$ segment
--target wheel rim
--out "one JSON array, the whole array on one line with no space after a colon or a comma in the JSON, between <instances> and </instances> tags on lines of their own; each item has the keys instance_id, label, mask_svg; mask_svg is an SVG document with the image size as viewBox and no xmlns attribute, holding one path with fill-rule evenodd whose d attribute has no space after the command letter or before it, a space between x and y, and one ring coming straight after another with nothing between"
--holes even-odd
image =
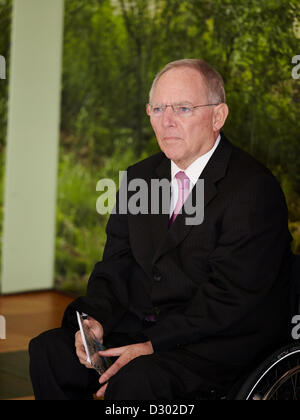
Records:
<instances>
[{"instance_id":1,"label":"wheel rim","mask_svg":"<svg viewBox=\"0 0 300 420\"><path fill-rule=\"evenodd\" d=\"M296 349L285 351L277 355L273 362L256 381L245 400L300 400L300 350L298 346Z\"/></svg>"},{"instance_id":2,"label":"wheel rim","mask_svg":"<svg viewBox=\"0 0 300 420\"><path fill-rule=\"evenodd\" d=\"M290 400L300 400L300 375L299 377L300 371L300 365L286 372L281 378L280 377L266 394L262 400L276 400L281 399L281 397L288 394L289 392Z\"/></svg>"}]
</instances>

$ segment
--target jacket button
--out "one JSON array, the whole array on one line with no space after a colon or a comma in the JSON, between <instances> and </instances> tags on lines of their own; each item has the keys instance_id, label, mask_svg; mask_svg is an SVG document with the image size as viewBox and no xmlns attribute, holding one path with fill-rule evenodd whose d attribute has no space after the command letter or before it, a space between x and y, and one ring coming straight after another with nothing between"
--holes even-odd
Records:
<instances>
[{"instance_id":1,"label":"jacket button","mask_svg":"<svg viewBox=\"0 0 300 420\"><path fill-rule=\"evenodd\" d=\"M158 317L160 313L160 309L158 307L154 307L153 310L154 314L156 318Z\"/></svg>"},{"instance_id":2,"label":"jacket button","mask_svg":"<svg viewBox=\"0 0 300 420\"><path fill-rule=\"evenodd\" d=\"M153 280L156 282L160 282L162 279L162 275L160 273L157 269L154 269L153 272Z\"/></svg>"}]
</instances>

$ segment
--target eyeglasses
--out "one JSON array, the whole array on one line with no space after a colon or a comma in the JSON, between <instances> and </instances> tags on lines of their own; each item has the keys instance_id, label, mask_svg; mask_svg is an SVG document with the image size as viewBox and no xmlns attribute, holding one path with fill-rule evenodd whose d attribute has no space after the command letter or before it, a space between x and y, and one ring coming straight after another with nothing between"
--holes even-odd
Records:
<instances>
[{"instance_id":1,"label":"eyeglasses","mask_svg":"<svg viewBox=\"0 0 300 420\"><path fill-rule=\"evenodd\" d=\"M163 115L167 108L167 107L171 107L173 111L176 115L181 116L187 117L192 115L195 108L214 106L219 105L219 103L215 103L217 104L212 104L198 105L194 106L190 104L180 104L160 105L156 105L148 104L147 106L147 110L148 114L155 117L159 117Z\"/></svg>"}]
</instances>

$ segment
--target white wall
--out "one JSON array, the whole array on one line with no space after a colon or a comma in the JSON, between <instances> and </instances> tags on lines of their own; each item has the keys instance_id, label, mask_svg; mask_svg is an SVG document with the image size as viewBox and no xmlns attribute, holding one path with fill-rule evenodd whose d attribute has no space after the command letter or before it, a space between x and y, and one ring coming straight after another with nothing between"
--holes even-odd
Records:
<instances>
[{"instance_id":1,"label":"white wall","mask_svg":"<svg viewBox=\"0 0 300 420\"><path fill-rule=\"evenodd\" d=\"M1 294L53 288L54 262L56 195L59 130L61 65L63 32L63 20L64 0L14 0L9 85L9 107L6 163L2 255Z\"/></svg>"}]
</instances>

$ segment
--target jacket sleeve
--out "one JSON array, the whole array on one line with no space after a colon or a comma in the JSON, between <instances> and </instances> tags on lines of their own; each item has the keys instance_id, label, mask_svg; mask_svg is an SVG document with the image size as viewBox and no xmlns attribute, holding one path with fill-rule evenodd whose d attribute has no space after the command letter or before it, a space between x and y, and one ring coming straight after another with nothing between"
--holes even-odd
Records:
<instances>
[{"instance_id":1,"label":"jacket sleeve","mask_svg":"<svg viewBox=\"0 0 300 420\"><path fill-rule=\"evenodd\" d=\"M243 189L231 197L230 203L223 216L221 233L216 247L209 257L209 271L206 278L200 284L197 292L191 300L158 317L157 323L146 331L147 336L151 341L155 350L168 350L177 346L197 343L206 338L226 333L239 323L243 323L249 313L253 313L258 305L264 305L268 298L269 294L279 281L286 281L279 276L283 260L289 251L291 238L287 225L288 219L286 204L281 188L275 179L269 174L264 173L252 178ZM184 272L180 272L182 277L182 281L188 281Z\"/></svg>"},{"instance_id":2,"label":"jacket sleeve","mask_svg":"<svg viewBox=\"0 0 300 420\"><path fill-rule=\"evenodd\" d=\"M132 255L129 242L127 214L117 214L113 211L109 218L106 229L107 238L102 261L97 263L89 279L86 296L78 298L69 305L65 312L62 325L64 327L71 328L76 332L78 328L75 314L77 309L77 311L87 313L101 323L104 329L104 334L107 335L120 321L128 309L129 305L128 286L132 270L136 269L136 264ZM116 206L118 206L119 200L119 190L116 199Z\"/></svg>"}]
</instances>

